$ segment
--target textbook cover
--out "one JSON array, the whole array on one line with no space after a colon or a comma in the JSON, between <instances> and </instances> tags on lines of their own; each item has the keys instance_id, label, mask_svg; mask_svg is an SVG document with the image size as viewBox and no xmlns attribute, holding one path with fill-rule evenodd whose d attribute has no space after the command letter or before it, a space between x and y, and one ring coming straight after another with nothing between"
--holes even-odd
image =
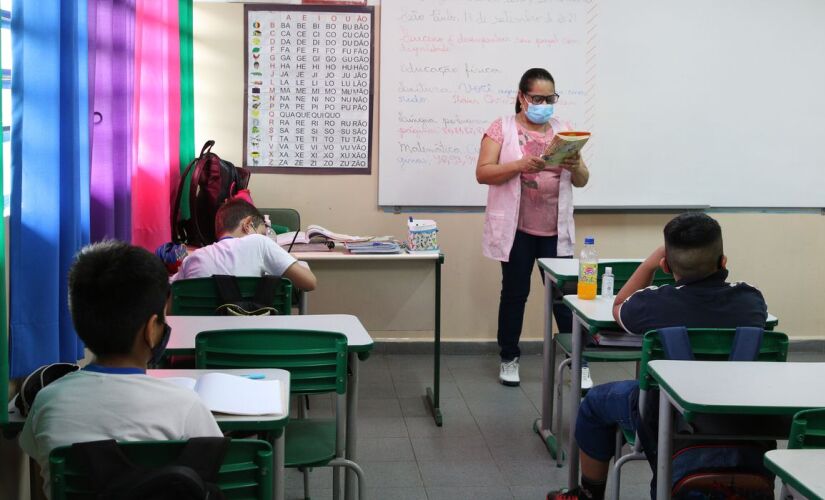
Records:
<instances>
[{"instance_id":1,"label":"textbook cover","mask_svg":"<svg viewBox=\"0 0 825 500\"><path fill-rule=\"evenodd\" d=\"M545 168L559 168L564 159L580 151L590 138L591 133L582 131L566 131L555 134L553 138L542 156L545 163Z\"/></svg>"}]
</instances>

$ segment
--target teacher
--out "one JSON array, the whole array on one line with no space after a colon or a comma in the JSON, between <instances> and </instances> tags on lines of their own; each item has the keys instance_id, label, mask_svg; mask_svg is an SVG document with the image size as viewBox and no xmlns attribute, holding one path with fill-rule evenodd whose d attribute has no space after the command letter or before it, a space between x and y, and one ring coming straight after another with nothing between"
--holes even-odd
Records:
<instances>
[{"instance_id":1,"label":"teacher","mask_svg":"<svg viewBox=\"0 0 825 500\"><path fill-rule=\"evenodd\" d=\"M533 68L524 73L519 83L514 115L507 115L495 120L486 131L482 139L476 171L477 182L489 185L483 236L483 255L501 262L502 277L497 336L501 360L499 381L506 386L519 386L519 342L534 263L537 258L572 257L575 240L573 214L572 187L584 187L588 182L589 172L584 162L578 154L565 159L560 168L546 169L541 156L556 132L570 130L565 124L553 117L554 105L559 99L552 74L541 68ZM572 330L572 314L568 308L560 304L553 308L559 331L568 332ZM585 387L585 372L590 385L589 369L583 368L582 386Z\"/></svg>"}]
</instances>

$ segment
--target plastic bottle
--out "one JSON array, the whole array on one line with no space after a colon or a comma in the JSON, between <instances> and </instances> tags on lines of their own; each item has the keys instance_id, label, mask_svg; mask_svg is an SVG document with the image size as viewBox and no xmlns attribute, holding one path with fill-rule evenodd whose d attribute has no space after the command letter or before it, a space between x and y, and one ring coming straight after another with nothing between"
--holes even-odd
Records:
<instances>
[{"instance_id":1,"label":"plastic bottle","mask_svg":"<svg viewBox=\"0 0 825 500\"><path fill-rule=\"evenodd\" d=\"M611 267L606 267L604 275L602 277L602 291L601 295L605 298L610 299L614 298L614 277Z\"/></svg>"},{"instance_id":2,"label":"plastic bottle","mask_svg":"<svg viewBox=\"0 0 825 500\"><path fill-rule=\"evenodd\" d=\"M584 248L581 250L579 262L579 276L577 290L577 294L580 299L587 300L595 299L597 291L598 259L595 247L595 239L592 237L586 237L584 241Z\"/></svg>"}]
</instances>

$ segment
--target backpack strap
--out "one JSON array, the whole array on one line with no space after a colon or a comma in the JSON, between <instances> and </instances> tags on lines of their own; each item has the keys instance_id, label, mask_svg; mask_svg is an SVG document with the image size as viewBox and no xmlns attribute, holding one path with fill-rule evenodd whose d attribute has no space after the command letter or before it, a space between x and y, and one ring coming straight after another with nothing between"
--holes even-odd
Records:
<instances>
[{"instance_id":1,"label":"backpack strap","mask_svg":"<svg viewBox=\"0 0 825 500\"><path fill-rule=\"evenodd\" d=\"M257 285L255 293L252 300L257 304L264 307L272 307L275 299L275 289L282 278L270 275L263 275L260 279Z\"/></svg>"},{"instance_id":2,"label":"backpack strap","mask_svg":"<svg viewBox=\"0 0 825 500\"><path fill-rule=\"evenodd\" d=\"M184 242L184 236L179 219L180 213L180 207L182 199L182 195L185 185L185 180L192 168L196 165L200 158L194 158L187 166L181 175L173 209L171 215L172 241L177 244L180 244ZM190 201L190 219L191 217L191 207L192 203Z\"/></svg>"},{"instance_id":3,"label":"backpack strap","mask_svg":"<svg viewBox=\"0 0 825 500\"><path fill-rule=\"evenodd\" d=\"M764 329L757 327L737 327L736 330L731 351L729 358L730 361L753 361L757 359L761 346L764 334Z\"/></svg>"},{"instance_id":4,"label":"backpack strap","mask_svg":"<svg viewBox=\"0 0 825 500\"><path fill-rule=\"evenodd\" d=\"M197 437L195 438L190 438L175 462L179 466L184 466L190 468L196 472L200 478L208 482L216 483L218 479L218 474L230 444L230 438L224 437Z\"/></svg>"},{"instance_id":5,"label":"backpack strap","mask_svg":"<svg viewBox=\"0 0 825 500\"><path fill-rule=\"evenodd\" d=\"M677 327L670 327L658 329L659 336L666 358L670 360L691 360L695 359L690 343L687 328L683 326Z\"/></svg>"},{"instance_id":6,"label":"backpack strap","mask_svg":"<svg viewBox=\"0 0 825 500\"><path fill-rule=\"evenodd\" d=\"M235 276L229 275L213 275L212 277L215 283L221 304L238 303L243 300L238 283Z\"/></svg>"}]
</instances>

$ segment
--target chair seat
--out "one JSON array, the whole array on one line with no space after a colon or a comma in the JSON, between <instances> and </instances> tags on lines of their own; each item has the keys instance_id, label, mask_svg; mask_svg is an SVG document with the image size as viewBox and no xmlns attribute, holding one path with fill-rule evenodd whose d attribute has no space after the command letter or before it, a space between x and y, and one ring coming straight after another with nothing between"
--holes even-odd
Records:
<instances>
[{"instance_id":1,"label":"chair seat","mask_svg":"<svg viewBox=\"0 0 825 500\"><path fill-rule=\"evenodd\" d=\"M606 347L587 347L582 350L582 359L595 362L622 362L639 361L641 358L641 349L634 349ZM568 356L572 351L572 334L568 333L558 333L555 337L557 343Z\"/></svg>"},{"instance_id":2,"label":"chair seat","mask_svg":"<svg viewBox=\"0 0 825 500\"><path fill-rule=\"evenodd\" d=\"M324 466L335 457L336 427L335 419L303 419L301 420L291 420L286 427L285 452L285 467L307 467Z\"/></svg>"}]
</instances>

